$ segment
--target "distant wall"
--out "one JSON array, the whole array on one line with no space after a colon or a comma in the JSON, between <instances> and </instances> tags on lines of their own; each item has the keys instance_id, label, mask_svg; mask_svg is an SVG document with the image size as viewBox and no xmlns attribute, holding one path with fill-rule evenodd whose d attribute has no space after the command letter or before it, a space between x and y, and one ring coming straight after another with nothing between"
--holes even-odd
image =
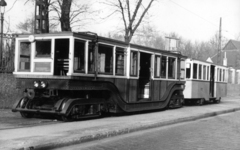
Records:
<instances>
[{"instance_id":1,"label":"distant wall","mask_svg":"<svg viewBox=\"0 0 240 150\"><path fill-rule=\"evenodd\" d=\"M228 82L227 87L227 96L239 96L240 94L240 84L229 84Z\"/></svg>"},{"instance_id":2,"label":"distant wall","mask_svg":"<svg viewBox=\"0 0 240 150\"><path fill-rule=\"evenodd\" d=\"M7 108L11 108L14 102L16 101L17 97L21 95L21 91L16 89L16 80L13 75L14 74L8 73L0 73L0 109Z\"/></svg>"}]
</instances>

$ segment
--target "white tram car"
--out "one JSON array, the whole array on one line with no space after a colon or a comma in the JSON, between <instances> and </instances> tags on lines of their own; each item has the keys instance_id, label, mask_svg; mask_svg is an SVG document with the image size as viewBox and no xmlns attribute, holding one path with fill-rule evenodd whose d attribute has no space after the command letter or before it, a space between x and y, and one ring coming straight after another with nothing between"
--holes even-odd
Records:
<instances>
[{"instance_id":1,"label":"white tram car","mask_svg":"<svg viewBox=\"0 0 240 150\"><path fill-rule=\"evenodd\" d=\"M184 98L186 103L191 102L195 102L200 105L204 104L205 101L208 101L218 103L220 102L221 98L227 95L228 68L224 66L216 65L212 63L189 58L188 57L185 62L186 81L184 93Z\"/></svg>"}]
</instances>

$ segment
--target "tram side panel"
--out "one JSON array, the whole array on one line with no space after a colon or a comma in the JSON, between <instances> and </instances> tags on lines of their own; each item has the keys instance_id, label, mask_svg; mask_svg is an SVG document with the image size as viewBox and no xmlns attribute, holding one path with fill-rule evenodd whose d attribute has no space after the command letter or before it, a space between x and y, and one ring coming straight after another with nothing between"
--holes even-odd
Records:
<instances>
[{"instance_id":1,"label":"tram side panel","mask_svg":"<svg viewBox=\"0 0 240 150\"><path fill-rule=\"evenodd\" d=\"M223 82L217 82L216 85L216 97L215 95L216 99L220 99L218 98L223 97L227 96L227 83Z\"/></svg>"},{"instance_id":2,"label":"tram side panel","mask_svg":"<svg viewBox=\"0 0 240 150\"><path fill-rule=\"evenodd\" d=\"M205 100L209 100L209 82L207 81L201 81L191 80L187 80L186 82L186 86L184 92L184 98L187 99L199 99L204 98Z\"/></svg>"}]
</instances>

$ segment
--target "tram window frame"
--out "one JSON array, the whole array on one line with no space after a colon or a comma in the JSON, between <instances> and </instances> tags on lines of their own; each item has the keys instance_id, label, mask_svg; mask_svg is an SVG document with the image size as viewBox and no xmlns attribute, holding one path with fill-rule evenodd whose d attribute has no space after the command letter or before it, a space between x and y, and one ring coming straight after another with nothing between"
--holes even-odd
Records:
<instances>
[{"instance_id":1,"label":"tram window frame","mask_svg":"<svg viewBox=\"0 0 240 150\"><path fill-rule=\"evenodd\" d=\"M168 60L167 56L162 56L161 59L161 75L160 73L161 78L165 78L164 79L167 77L167 60Z\"/></svg>"},{"instance_id":2,"label":"tram window frame","mask_svg":"<svg viewBox=\"0 0 240 150\"><path fill-rule=\"evenodd\" d=\"M125 53L125 49L121 47L116 47L115 52L115 75L120 76L125 76L126 72L126 60Z\"/></svg>"},{"instance_id":3,"label":"tram window frame","mask_svg":"<svg viewBox=\"0 0 240 150\"><path fill-rule=\"evenodd\" d=\"M138 63L139 55L138 51L135 51L131 50L130 55L130 76L132 76L137 77L138 75Z\"/></svg>"},{"instance_id":4,"label":"tram window frame","mask_svg":"<svg viewBox=\"0 0 240 150\"><path fill-rule=\"evenodd\" d=\"M168 57L168 66L167 64L168 69L167 74L168 72L168 79L176 79L176 68L177 64L176 66L177 59L173 57ZM172 61L173 60L175 61Z\"/></svg>"},{"instance_id":5,"label":"tram window frame","mask_svg":"<svg viewBox=\"0 0 240 150\"><path fill-rule=\"evenodd\" d=\"M19 61L18 70L20 72L30 72L31 70L31 60L33 59L31 59L32 43L28 41L20 41L19 44L19 57L18 55L19 60L18 63ZM22 43L26 43L28 44L28 48L29 50L28 49L29 54L27 55L21 55L21 46ZM29 60L27 61L21 61L21 56L22 56L23 59L22 60L24 59L25 58L23 57L28 58L24 60ZM21 69L24 68L26 69Z\"/></svg>"},{"instance_id":6,"label":"tram window frame","mask_svg":"<svg viewBox=\"0 0 240 150\"><path fill-rule=\"evenodd\" d=\"M219 68L217 68L217 81L221 81L219 79Z\"/></svg>"},{"instance_id":7,"label":"tram window frame","mask_svg":"<svg viewBox=\"0 0 240 150\"><path fill-rule=\"evenodd\" d=\"M86 41L77 39L75 39L74 42L74 58L73 71L76 73L85 73L85 68L86 58L85 59L86 54L85 56L86 52L85 49L86 45ZM84 45L78 45L79 43L82 44Z\"/></svg>"},{"instance_id":8,"label":"tram window frame","mask_svg":"<svg viewBox=\"0 0 240 150\"><path fill-rule=\"evenodd\" d=\"M113 52L114 46L112 46L104 44L100 43L102 44L98 44L98 61L97 65L98 63L97 69L98 67L98 74L104 74L113 75Z\"/></svg>"},{"instance_id":9,"label":"tram window frame","mask_svg":"<svg viewBox=\"0 0 240 150\"><path fill-rule=\"evenodd\" d=\"M203 65L203 80L206 80L206 65Z\"/></svg>"},{"instance_id":10,"label":"tram window frame","mask_svg":"<svg viewBox=\"0 0 240 150\"><path fill-rule=\"evenodd\" d=\"M197 79L198 75L198 64L197 63L193 63L193 79Z\"/></svg>"},{"instance_id":11,"label":"tram window frame","mask_svg":"<svg viewBox=\"0 0 240 150\"><path fill-rule=\"evenodd\" d=\"M202 64L199 64L198 67L199 67L198 72L198 79L201 80L202 80Z\"/></svg>"},{"instance_id":12,"label":"tram window frame","mask_svg":"<svg viewBox=\"0 0 240 150\"><path fill-rule=\"evenodd\" d=\"M154 72L154 78L160 78L161 76L161 56L159 55L155 55L155 61L154 59L155 63L154 67L155 65L154 69L155 67Z\"/></svg>"},{"instance_id":13,"label":"tram window frame","mask_svg":"<svg viewBox=\"0 0 240 150\"><path fill-rule=\"evenodd\" d=\"M43 40L36 40L35 43L35 57L36 59L47 58L51 58L52 46L52 39L45 39ZM39 54L37 53L42 52ZM45 54L42 54L43 53Z\"/></svg>"}]
</instances>

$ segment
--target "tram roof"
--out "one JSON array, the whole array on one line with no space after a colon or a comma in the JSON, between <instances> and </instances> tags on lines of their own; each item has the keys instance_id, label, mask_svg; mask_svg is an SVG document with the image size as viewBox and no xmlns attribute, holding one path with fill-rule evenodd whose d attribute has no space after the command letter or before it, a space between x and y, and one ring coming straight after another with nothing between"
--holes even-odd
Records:
<instances>
[{"instance_id":1,"label":"tram roof","mask_svg":"<svg viewBox=\"0 0 240 150\"><path fill-rule=\"evenodd\" d=\"M228 68L228 66L220 65L216 64L212 62L205 61L193 58L187 58L191 61L197 61L198 62L211 64L217 66L225 67Z\"/></svg>"},{"instance_id":2,"label":"tram roof","mask_svg":"<svg viewBox=\"0 0 240 150\"><path fill-rule=\"evenodd\" d=\"M22 34L18 35L18 38L26 38L32 35L35 37L56 37L67 36L71 36L79 38L87 39L88 40L92 40L96 39L96 37L98 38L98 42L104 42L110 44L115 44L119 46L124 46L125 48L128 44L126 42L113 39L105 37L99 36L95 33L89 32L67 32L68 31L64 32L49 33L33 34ZM181 57L185 58L186 59L187 57L180 54L179 53L175 51L175 52L164 50L148 47L136 44L134 44L130 43L130 47L133 48L144 50L147 50L153 52L166 54L170 55L169 54L176 56L177 56L181 55Z\"/></svg>"}]
</instances>

